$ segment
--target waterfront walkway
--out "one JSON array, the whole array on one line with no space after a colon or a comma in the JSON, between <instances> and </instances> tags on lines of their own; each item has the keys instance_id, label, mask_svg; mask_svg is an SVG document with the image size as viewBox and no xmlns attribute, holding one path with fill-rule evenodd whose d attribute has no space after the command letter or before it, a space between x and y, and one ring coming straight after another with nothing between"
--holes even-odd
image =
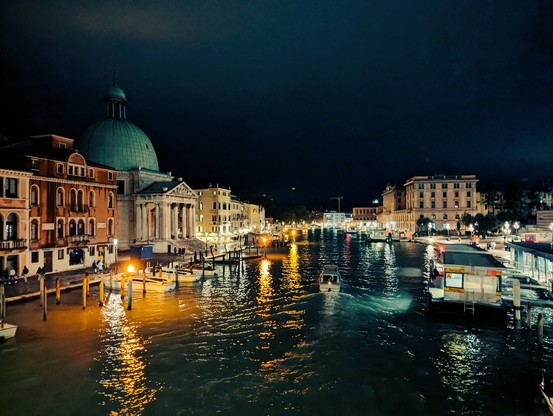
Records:
<instances>
[{"instance_id":1,"label":"waterfront walkway","mask_svg":"<svg viewBox=\"0 0 553 416\"><path fill-rule=\"evenodd\" d=\"M91 266L68 271L47 273L45 279L47 293L55 293L56 287L56 282L59 278L61 292L69 290L82 288L82 284L87 272L90 279L88 283L92 285L100 283L100 274L96 274ZM4 283L6 303L13 303L36 299L40 298L40 283L38 275L29 275L26 280L23 278L18 278L15 283L4 281L0 281ZM171 254L154 254L154 258L148 261L151 266L160 265L166 265L172 262L181 262L188 263L198 261L197 255L194 259L194 254L182 255L179 256ZM218 263L229 260L229 253L215 253L204 258L205 263L215 262ZM244 248L241 258L244 260L257 258L261 257L259 250ZM119 254L118 263L119 271L131 261L128 253ZM110 265L114 268L117 265Z\"/></svg>"}]
</instances>

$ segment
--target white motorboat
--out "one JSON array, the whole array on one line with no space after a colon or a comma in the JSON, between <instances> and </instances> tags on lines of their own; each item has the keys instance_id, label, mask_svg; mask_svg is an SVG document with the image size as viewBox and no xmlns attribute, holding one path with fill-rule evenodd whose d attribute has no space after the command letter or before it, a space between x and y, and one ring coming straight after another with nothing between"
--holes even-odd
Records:
<instances>
[{"instance_id":1,"label":"white motorboat","mask_svg":"<svg viewBox=\"0 0 553 416\"><path fill-rule=\"evenodd\" d=\"M0 323L0 340L4 340L15 337L15 336L18 326L16 325L5 323L1 322L3 323Z\"/></svg>"},{"instance_id":2,"label":"white motorboat","mask_svg":"<svg viewBox=\"0 0 553 416\"><path fill-rule=\"evenodd\" d=\"M318 282L319 290L322 292L339 292L341 284L341 276L337 265L325 265L320 273Z\"/></svg>"},{"instance_id":3,"label":"white motorboat","mask_svg":"<svg viewBox=\"0 0 553 416\"><path fill-rule=\"evenodd\" d=\"M202 277L209 278L218 277L219 273L218 269L217 268L212 266L213 265L194 263L185 268L185 270L189 270L196 274L199 274L201 278Z\"/></svg>"},{"instance_id":4,"label":"white motorboat","mask_svg":"<svg viewBox=\"0 0 553 416\"><path fill-rule=\"evenodd\" d=\"M102 280L106 289L111 290L120 290L123 278L126 286L129 279L131 277L133 282L132 287L133 290L143 290L144 280L146 284L146 291L167 292L174 291L176 288L176 281L170 278L159 276L155 276L148 273L143 278L143 272L139 270L139 274L131 273L130 277L128 273L122 273L111 276L107 275L102 277Z\"/></svg>"}]
</instances>

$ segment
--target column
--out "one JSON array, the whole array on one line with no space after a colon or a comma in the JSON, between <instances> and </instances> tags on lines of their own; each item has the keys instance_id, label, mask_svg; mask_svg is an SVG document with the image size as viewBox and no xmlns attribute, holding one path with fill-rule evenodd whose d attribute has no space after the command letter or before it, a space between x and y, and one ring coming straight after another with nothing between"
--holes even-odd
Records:
<instances>
[{"instance_id":1,"label":"column","mask_svg":"<svg viewBox=\"0 0 553 416\"><path fill-rule=\"evenodd\" d=\"M185 205L183 204L179 204L179 208L181 220L181 223L183 238L187 238L188 236L188 232L186 220L186 216L185 209L184 210Z\"/></svg>"},{"instance_id":2,"label":"column","mask_svg":"<svg viewBox=\"0 0 553 416\"><path fill-rule=\"evenodd\" d=\"M140 204L141 226L142 232L140 236L140 240L145 240L149 238L149 224L147 216L147 212L148 212L146 204Z\"/></svg>"},{"instance_id":3,"label":"column","mask_svg":"<svg viewBox=\"0 0 553 416\"><path fill-rule=\"evenodd\" d=\"M195 205L191 204L189 205L190 217L190 236L191 238L195 236L196 231L195 224Z\"/></svg>"},{"instance_id":4,"label":"column","mask_svg":"<svg viewBox=\"0 0 553 416\"><path fill-rule=\"evenodd\" d=\"M141 218L141 213L142 205L137 203L135 203L134 208L135 227L134 228L134 238L132 234L129 237L130 242L132 242L133 238L137 240L143 239L142 238L142 229L143 225L141 221L142 217Z\"/></svg>"},{"instance_id":5,"label":"column","mask_svg":"<svg viewBox=\"0 0 553 416\"><path fill-rule=\"evenodd\" d=\"M179 230L178 217L178 205L176 204L172 204L171 207L172 224L171 225L171 232L175 237L175 239L178 239Z\"/></svg>"}]
</instances>

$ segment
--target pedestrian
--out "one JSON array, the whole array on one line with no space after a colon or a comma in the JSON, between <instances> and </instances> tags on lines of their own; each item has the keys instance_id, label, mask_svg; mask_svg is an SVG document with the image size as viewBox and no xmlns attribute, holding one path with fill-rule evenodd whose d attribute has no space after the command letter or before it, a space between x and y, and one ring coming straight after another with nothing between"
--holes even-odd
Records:
<instances>
[{"instance_id":1,"label":"pedestrian","mask_svg":"<svg viewBox=\"0 0 553 416\"><path fill-rule=\"evenodd\" d=\"M24 268L22 270L22 276L25 282L27 282L27 276L29 272L29 270L25 265Z\"/></svg>"},{"instance_id":2,"label":"pedestrian","mask_svg":"<svg viewBox=\"0 0 553 416\"><path fill-rule=\"evenodd\" d=\"M44 275L45 271L43 267L41 266L39 266L37 270L37 274L40 279L43 275Z\"/></svg>"},{"instance_id":3,"label":"pedestrian","mask_svg":"<svg viewBox=\"0 0 553 416\"><path fill-rule=\"evenodd\" d=\"M102 274L103 270L103 264L101 260L98 260L97 264L96 262L96 267L98 271L99 274Z\"/></svg>"},{"instance_id":4,"label":"pedestrian","mask_svg":"<svg viewBox=\"0 0 553 416\"><path fill-rule=\"evenodd\" d=\"M97 260L94 260L92 264L92 265L95 275L98 271L97 264Z\"/></svg>"}]
</instances>

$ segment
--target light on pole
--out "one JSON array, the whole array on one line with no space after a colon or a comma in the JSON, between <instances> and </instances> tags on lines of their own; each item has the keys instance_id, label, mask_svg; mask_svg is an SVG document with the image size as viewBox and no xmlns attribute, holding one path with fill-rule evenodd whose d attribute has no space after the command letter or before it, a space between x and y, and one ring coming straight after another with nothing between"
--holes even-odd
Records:
<instances>
[{"instance_id":1,"label":"light on pole","mask_svg":"<svg viewBox=\"0 0 553 416\"><path fill-rule=\"evenodd\" d=\"M515 221L513 225L513 227L515 231L515 236L518 236L518 230L520 226L519 222Z\"/></svg>"},{"instance_id":2,"label":"light on pole","mask_svg":"<svg viewBox=\"0 0 553 416\"><path fill-rule=\"evenodd\" d=\"M113 241L115 253L115 273L119 272L118 271L118 239L115 238Z\"/></svg>"}]
</instances>

